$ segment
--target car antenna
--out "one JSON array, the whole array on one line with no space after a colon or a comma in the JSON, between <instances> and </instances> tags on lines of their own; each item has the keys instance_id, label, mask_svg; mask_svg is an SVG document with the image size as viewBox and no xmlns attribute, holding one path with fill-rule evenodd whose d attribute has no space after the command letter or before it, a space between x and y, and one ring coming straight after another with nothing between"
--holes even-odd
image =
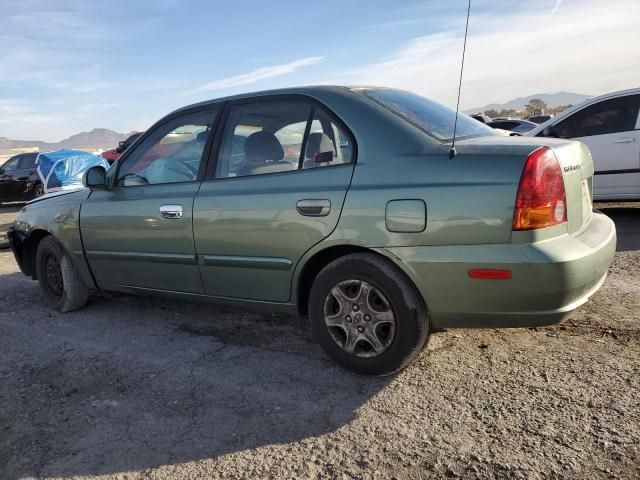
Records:
<instances>
[{"instance_id":1,"label":"car antenna","mask_svg":"<svg viewBox=\"0 0 640 480\"><path fill-rule=\"evenodd\" d=\"M449 158L452 159L456 156L457 153L455 147L456 134L460 100L463 73L465 56L467 39L468 28L470 12L471 0L468 0L468 9L467 13L465 30L463 48L461 65L456 109L453 132L452 143L451 147L449 151Z\"/></svg>"}]
</instances>

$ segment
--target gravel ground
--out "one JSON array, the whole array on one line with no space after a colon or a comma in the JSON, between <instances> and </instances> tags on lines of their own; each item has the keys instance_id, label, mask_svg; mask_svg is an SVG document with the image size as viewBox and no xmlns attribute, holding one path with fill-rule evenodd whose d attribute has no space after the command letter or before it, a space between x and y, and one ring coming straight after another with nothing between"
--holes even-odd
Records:
<instances>
[{"instance_id":1,"label":"gravel ground","mask_svg":"<svg viewBox=\"0 0 640 480\"><path fill-rule=\"evenodd\" d=\"M36 284L20 274L9 251L0 252L0 478L119 478L123 479L210 478L524 478L640 478L640 204L600 206L617 221L620 247L605 285L573 319L549 328L500 330L451 330L435 333L415 363L393 378L363 378L335 367L311 340L306 321L296 317L253 313L201 303L194 304L113 294L97 294L84 310L68 314L55 314L41 305Z\"/></svg>"}]
</instances>

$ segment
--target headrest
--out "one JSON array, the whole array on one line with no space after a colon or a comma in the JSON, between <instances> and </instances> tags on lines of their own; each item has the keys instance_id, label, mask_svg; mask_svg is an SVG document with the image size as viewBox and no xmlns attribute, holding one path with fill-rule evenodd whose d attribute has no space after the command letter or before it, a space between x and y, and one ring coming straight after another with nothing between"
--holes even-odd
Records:
<instances>
[{"instance_id":1,"label":"headrest","mask_svg":"<svg viewBox=\"0 0 640 480\"><path fill-rule=\"evenodd\" d=\"M280 143L273 133L262 131L251 134L246 140L244 146L246 160L251 163L264 162L268 160L275 161L281 161L284 157L284 151Z\"/></svg>"},{"instance_id":2,"label":"headrest","mask_svg":"<svg viewBox=\"0 0 640 480\"><path fill-rule=\"evenodd\" d=\"M309 135L307 143L306 154L306 158L313 159L316 154L324 152L330 152L335 153L333 143L329 136L321 132L314 132Z\"/></svg>"}]
</instances>

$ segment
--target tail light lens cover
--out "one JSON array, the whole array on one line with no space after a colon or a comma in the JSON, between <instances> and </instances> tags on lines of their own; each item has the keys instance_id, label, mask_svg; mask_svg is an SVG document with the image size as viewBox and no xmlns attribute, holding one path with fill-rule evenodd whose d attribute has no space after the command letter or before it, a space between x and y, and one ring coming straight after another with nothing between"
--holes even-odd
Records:
<instances>
[{"instance_id":1,"label":"tail light lens cover","mask_svg":"<svg viewBox=\"0 0 640 480\"><path fill-rule=\"evenodd\" d=\"M521 176L516 199L512 228L516 231L521 230L533 230L560 224L567 222L567 214L566 195L563 176L560 165L552 149L544 146L532 152L528 157Z\"/></svg>"}]
</instances>

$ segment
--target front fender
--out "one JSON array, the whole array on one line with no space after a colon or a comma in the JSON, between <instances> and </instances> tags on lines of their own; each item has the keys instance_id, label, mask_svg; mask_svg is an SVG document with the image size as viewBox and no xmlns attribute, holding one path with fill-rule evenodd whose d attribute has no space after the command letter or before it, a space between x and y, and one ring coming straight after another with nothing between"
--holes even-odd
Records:
<instances>
[{"instance_id":1,"label":"front fender","mask_svg":"<svg viewBox=\"0 0 640 480\"><path fill-rule=\"evenodd\" d=\"M48 234L53 235L60 243L77 269L86 285L92 288L96 288L95 283L84 254L80 230L80 211L82 203L90 194L90 190L85 189L71 192L63 192L49 196L45 196L27 204L21 209L12 225L10 239L12 248L22 271L36 279L35 266L35 256L38 242Z\"/></svg>"}]
</instances>

